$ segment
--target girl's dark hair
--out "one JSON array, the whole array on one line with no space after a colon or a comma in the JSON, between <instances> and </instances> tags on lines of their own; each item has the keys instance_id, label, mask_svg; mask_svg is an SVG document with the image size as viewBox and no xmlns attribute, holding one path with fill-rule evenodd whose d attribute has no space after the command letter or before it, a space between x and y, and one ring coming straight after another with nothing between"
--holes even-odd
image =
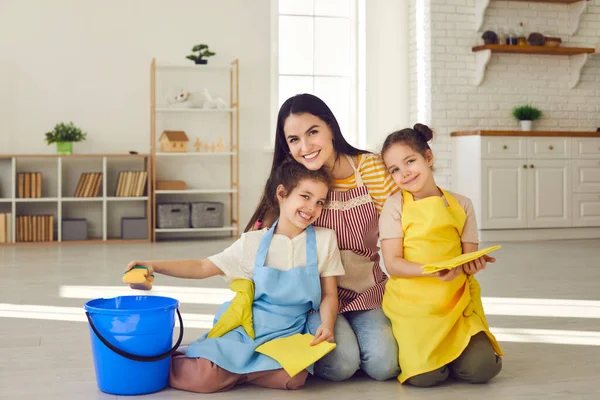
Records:
<instances>
[{"instance_id":1,"label":"girl's dark hair","mask_svg":"<svg viewBox=\"0 0 600 400\"><path fill-rule=\"evenodd\" d=\"M265 204L267 210L274 214L279 215L279 204L276 191L279 185L283 185L286 191L286 197L296 188L301 181L307 179L324 183L329 190L331 182L330 177L327 171L324 167L318 170L308 170L305 166L290 158L286 158L283 162L268 179L265 187L265 191L261 200L261 204ZM252 227L248 226L245 230L246 233Z\"/></svg>"},{"instance_id":2,"label":"girl's dark hair","mask_svg":"<svg viewBox=\"0 0 600 400\"><path fill-rule=\"evenodd\" d=\"M433 139L433 131L428 126L418 123L412 128L406 128L389 134L385 140L381 152L381 156L383 157L385 152L394 144L399 143L405 144L415 151L419 153L425 158L426 151L431 149L428 143Z\"/></svg>"},{"instance_id":3,"label":"girl's dark hair","mask_svg":"<svg viewBox=\"0 0 600 400\"><path fill-rule=\"evenodd\" d=\"M298 94L286 100L282 105L278 113L276 131L274 156L270 174L258 206L246 227L244 232L252 230L257 221L261 221L270 208L269 199L272 193L269 193L270 183L273 179L276 170L285 160L289 158L289 147L285 137L284 128L285 122L288 117L293 114L301 114L306 113L314 115L326 123L332 132L333 136L333 146L336 153L336 160L342 155L346 155L355 156L361 154L368 153L367 151L358 149L349 144L342 135L339 125L334 115L328 106L319 98L310 94Z\"/></svg>"}]
</instances>

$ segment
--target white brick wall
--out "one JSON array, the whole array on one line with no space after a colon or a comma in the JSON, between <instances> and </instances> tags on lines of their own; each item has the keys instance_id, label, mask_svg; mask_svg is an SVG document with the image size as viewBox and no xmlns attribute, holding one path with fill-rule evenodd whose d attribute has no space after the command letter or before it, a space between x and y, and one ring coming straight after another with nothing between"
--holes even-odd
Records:
<instances>
[{"instance_id":1,"label":"white brick wall","mask_svg":"<svg viewBox=\"0 0 600 400\"><path fill-rule=\"evenodd\" d=\"M458 130L481 129L518 129L518 125L511 115L512 108L517 105L529 103L541 109L544 114L542 119L534 123L534 130L596 130L600 125L600 55L591 57L581 71L581 80L575 89L569 89L569 63L567 57L528 55L492 55L482 85L475 86L475 57L471 50L486 29L497 31L502 27L517 29L519 21L524 21L526 35L534 30L550 36L561 36L564 46L595 47L600 39L600 0L592 0L583 15L577 32L573 36L569 35L569 5L492 0L486 12L481 32L475 33L475 0L410 0L409 10L411 14L409 58L410 56L411 120L417 122L417 83L415 21L416 1L423 1L430 5L427 21L431 35L430 63L431 83L431 126L436 132L433 148L436 158L436 182L443 187L451 187L451 173L450 132Z\"/></svg>"}]
</instances>

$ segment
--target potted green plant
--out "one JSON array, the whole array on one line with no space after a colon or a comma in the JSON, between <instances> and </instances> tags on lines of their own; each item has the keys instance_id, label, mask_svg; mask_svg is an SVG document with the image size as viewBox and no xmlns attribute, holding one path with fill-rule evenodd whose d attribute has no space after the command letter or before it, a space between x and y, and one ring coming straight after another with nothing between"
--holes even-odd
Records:
<instances>
[{"instance_id":1,"label":"potted green plant","mask_svg":"<svg viewBox=\"0 0 600 400\"><path fill-rule=\"evenodd\" d=\"M532 125L532 121L537 120L542 116L541 110L529 105L521 105L523 106L518 106L513 109L512 114L516 119L520 121L522 131L531 131Z\"/></svg>"},{"instance_id":2,"label":"potted green plant","mask_svg":"<svg viewBox=\"0 0 600 400\"><path fill-rule=\"evenodd\" d=\"M205 57L210 57L215 55L216 53L213 52L209 50L209 46L205 44L200 44L195 46L194 46L192 50L194 52L198 52L198 55L194 54L193 54L186 56L186 58L192 60L197 64L207 64L207 60L202 58Z\"/></svg>"},{"instance_id":3,"label":"potted green plant","mask_svg":"<svg viewBox=\"0 0 600 400\"><path fill-rule=\"evenodd\" d=\"M53 143L57 143L57 154L65 154L69 155L72 154L72 142L79 142L85 140L87 134L71 122L67 124L61 122L61 123L56 124L53 130L45 134L47 144L49 145Z\"/></svg>"}]
</instances>

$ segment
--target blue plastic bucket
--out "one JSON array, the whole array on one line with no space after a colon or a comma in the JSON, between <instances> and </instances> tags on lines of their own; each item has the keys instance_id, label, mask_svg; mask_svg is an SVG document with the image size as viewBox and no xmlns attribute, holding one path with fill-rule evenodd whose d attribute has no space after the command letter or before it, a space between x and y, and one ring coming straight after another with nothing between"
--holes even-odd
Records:
<instances>
[{"instance_id":1,"label":"blue plastic bucket","mask_svg":"<svg viewBox=\"0 0 600 400\"><path fill-rule=\"evenodd\" d=\"M84 305L89 323L93 356L98 387L103 392L118 395L138 395L156 392L165 388L168 383L171 354L178 348L183 337L183 326L176 299L157 296L122 296L114 298L90 300ZM175 346L172 346L176 310L180 324L180 335Z\"/></svg>"}]
</instances>

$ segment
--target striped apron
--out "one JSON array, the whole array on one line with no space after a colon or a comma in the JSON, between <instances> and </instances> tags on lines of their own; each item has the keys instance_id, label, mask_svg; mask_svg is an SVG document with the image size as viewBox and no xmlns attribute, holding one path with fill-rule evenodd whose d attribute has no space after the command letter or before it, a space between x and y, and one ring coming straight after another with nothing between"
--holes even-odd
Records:
<instances>
[{"instance_id":1,"label":"striped apron","mask_svg":"<svg viewBox=\"0 0 600 400\"><path fill-rule=\"evenodd\" d=\"M367 187L363 183L362 178L351 157L345 155L353 169L357 187L344 192L329 191L327 202L320 216L312 225L333 229L336 233L342 261L345 271L345 275L338 278L339 313L350 311L357 311L381 308L384 290L387 279L387 275L381 270L379 263L378 242L379 230L378 225L379 215Z\"/></svg>"}]
</instances>

